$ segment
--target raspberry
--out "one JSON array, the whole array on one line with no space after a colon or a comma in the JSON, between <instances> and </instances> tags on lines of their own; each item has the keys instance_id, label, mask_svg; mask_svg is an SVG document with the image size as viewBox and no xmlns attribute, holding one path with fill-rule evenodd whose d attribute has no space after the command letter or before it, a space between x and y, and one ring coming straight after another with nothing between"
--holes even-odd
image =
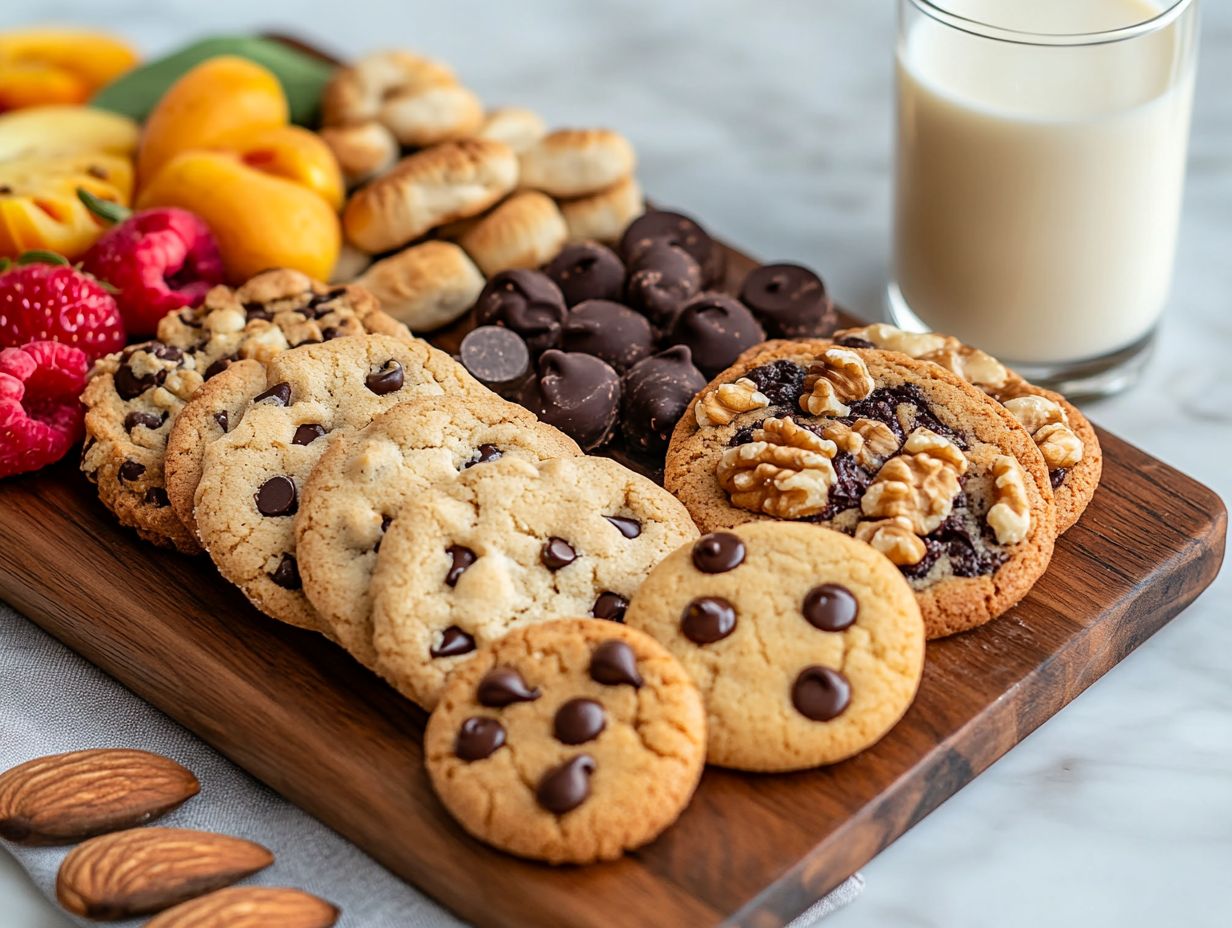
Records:
<instances>
[{"instance_id":1,"label":"raspberry","mask_svg":"<svg viewBox=\"0 0 1232 928\"><path fill-rule=\"evenodd\" d=\"M32 341L19 348L0 349L0 478L41 468L62 458L80 437L83 414L79 396L85 384L89 362L84 352L68 345L50 341Z\"/></svg>"},{"instance_id":2,"label":"raspberry","mask_svg":"<svg viewBox=\"0 0 1232 928\"><path fill-rule=\"evenodd\" d=\"M124 327L115 300L97 281L66 265L29 263L18 265L0 273L0 347L15 347L32 341L53 340L79 348L90 360L121 349L125 343Z\"/></svg>"}]
</instances>

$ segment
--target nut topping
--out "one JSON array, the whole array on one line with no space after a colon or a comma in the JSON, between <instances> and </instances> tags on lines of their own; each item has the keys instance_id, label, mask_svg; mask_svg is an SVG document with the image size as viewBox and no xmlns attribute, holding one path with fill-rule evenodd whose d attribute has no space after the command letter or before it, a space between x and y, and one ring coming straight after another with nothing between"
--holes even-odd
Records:
<instances>
[{"instance_id":1,"label":"nut topping","mask_svg":"<svg viewBox=\"0 0 1232 928\"><path fill-rule=\"evenodd\" d=\"M1074 466L1081 460L1085 449L1082 441L1069 425L1064 408L1049 398L1035 394L1025 394L1004 401L1003 405L1032 436L1040 450L1050 470Z\"/></svg>"},{"instance_id":2,"label":"nut topping","mask_svg":"<svg viewBox=\"0 0 1232 928\"><path fill-rule=\"evenodd\" d=\"M210 928L214 926L232 926L236 928L249 928L260 925L275 925L279 928L328 928L336 923L339 913L336 907L317 897L299 890L280 887L245 886L222 889L166 910L147 923L145 928Z\"/></svg>"},{"instance_id":3,"label":"nut topping","mask_svg":"<svg viewBox=\"0 0 1232 928\"><path fill-rule=\"evenodd\" d=\"M903 454L884 463L861 500L861 509L865 516L876 518L906 517L917 535L927 535L938 527L950 513L953 499L960 489L959 477L967 470L967 460L961 449L945 438L925 428L918 428L909 436L903 447Z\"/></svg>"},{"instance_id":4,"label":"nut topping","mask_svg":"<svg viewBox=\"0 0 1232 928\"><path fill-rule=\"evenodd\" d=\"M903 516L863 522L856 525L855 538L868 544L888 557L891 562L898 566L912 566L922 561L927 552L927 547L922 539L916 535L911 520Z\"/></svg>"},{"instance_id":5,"label":"nut topping","mask_svg":"<svg viewBox=\"0 0 1232 928\"><path fill-rule=\"evenodd\" d=\"M1046 397L1034 394L1026 394L1005 401L1003 405L1026 430L1033 435L1045 425L1056 423L1067 423L1063 407Z\"/></svg>"},{"instance_id":6,"label":"nut topping","mask_svg":"<svg viewBox=\"0 0 1232 928\"><path fill-rule=\"evenodd\" d=\"M738 414L760 408L769 407L770 403L769 399L757 389L757 385L747 378L741 378L732 383L722 385L705 393L699 400L694 409L698 426L725 425L731 422Z\"/></svg>"},{"instance_id":7,"label":"nut topping","mask_svg":"<svg viewBox=\"0 0 1232 928\"><path fill-rule=\"evenodd\" d=\"M825 351L820 359L813 362L808 369L804 381L805 395L801 397L800 404L803 410L815 416L829 415L846 416L851 412L847 402L863 399L872 393L875 383L863 360L856 352L841 348L832 348Z\"/></svg>"},{"instance_id":8,"label":"nut topping","mask_svg":"<svg viewBox=\"0 0 1232 928\"><path fill-rule=\"evenodd\" d=\"M835 443L838 449L852 456L860 466L870 470L898 450L898 439L894 432L882 422L865 418L858 418L850 425L836 421L826 426L822 431L822 436Z\"/></svg>"},{"instance_id":9,"label":"nut topping","mask_svg":"<svg viewBox=\"0 0 1232 928\"><path fill-rule=\"evenodd\" d=\"M895 351L905 354L913 358L920 358L927 354L941 350L946 347L946 337L933 333L916 333L904 331L886 323L878 323L846 331L841 334L856 336L870 342L880 349Z\"/></svg>"},{"instance_id":10,"label":"nut topping","mask_svg":"<svg viewBox=\"0 0 1232 928\"><path fill-rule=\"evenodd\" d=\"M993 530L998 543L1006 545L1016 544L1024 540L1030 527L1030 508L1026 490L1025 478L1020 464L1016 459L1008 456L997 456L992 463L991 472L993 480L995 502L988 511L986 518L988 524Z\"/></svg>"},{"instance_id":11,"label":"nut topping","mask_svg":"<svg viewBox=\"0 0 1232 928\"><path fill-rule=\"evenodd\" d=\"M827 507L830 489L837 479L830 459L838 452L834 444L799 426L789 419L768 418L753 433L753 441L727 449L719 461L717 475L720 485L729 495L734 506L780 518L793 519L819 514Z\"/></svg>"}]
</instances>

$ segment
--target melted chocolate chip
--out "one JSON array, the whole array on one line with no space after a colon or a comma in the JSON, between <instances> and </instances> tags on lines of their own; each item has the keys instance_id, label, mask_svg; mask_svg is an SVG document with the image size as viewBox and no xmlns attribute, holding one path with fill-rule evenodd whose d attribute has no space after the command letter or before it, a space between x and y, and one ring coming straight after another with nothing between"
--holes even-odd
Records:
<instances>
[{"instance_id":1,"label":"melted chocolate chip","mask_svg":"<svg viewBox=\"0 0 1232 928\"><path fill-rule=\"evenodd\" d=\"M165 508L170 505L169 498L165 489L161 487L150 486L144 495L144 500L145 504L161 508Z\"/></svg>"},{"instance_id":2,"label":"melted chocolate chip","mask_svg":"<svg viewBox=\"0 0 1232 928\"><path fill-rule=\"evenodd\" d=\"M806 620L815 627L824 631L839 632L851 626L856 619L859 611L859 603L850 590L838 584L828 583L813 588L806 594L802 606L802 612Z\"/></svg>"},{"instance_id":3,"label":"melted chocolate chip","mask_svg":"<svg viewBox=\"0 0 1232 928\"><path fill-rule=\"evenodd\" d=\"M276 384L254 398L253 403L259 403L268 400L272 400L271 405L286 407L290 404L291 390L289 383L285 382L281 382Z\"/></svg>"},{"instance_id":4,"label":"melted chocolate chip","mask_svg":"<svg viewBox=\"0 0 1232 928\"><path fill-rule=\"evenodd\" d=\"M744 376L753 381L759 391L768 398L772 406L782 406L798 409L798 402L804 391L805 367L784 358L755 368L747 372Z\"/></svg>"},{"instance_id":5,"label":"melted chocolate chip","mask_svg":"<svg viewBox=\"0 0 1232 928\"><path fill-rule=\"evenodd\" d=\"M616 639L610 639L599 644L593 652L589 667L589 674L592 680L606 686L630 685L636 689L643 685L643 680L637 668L637 659L633 650L626 642Z\"/></svg>"},{"instance_id":6,"label":"melted chocolate chip","mask_svg":"<svg viewBox=\"0 0 1232 928\"><path fill-rule=\"evenodd\" d=\"M284 553L277 567L268 576L273 583L285 589L294 591L303 588L296 557L288 553Z\"/></svg>"},{"instance_id":7,"label":"melted chocolate chip","mask_svg":"<svg viewBox=\"0 0 1232 928\"><path fill-rule=\"evenodd\" d=\"M154 354L158 359L180 362L183 358L183 350L176 346L160 345L154 349Z\"/></svg>"},{"instance_id":8,"label":"melted chocolate chip","mask_svg":"<svg viewBox=\"0 0 1232 928\"><path fill-rule=\"evenodd\" d=\"M401 389L404 384L404 372L402 366L398 361L390 359L381 370L370 374L365 378L365 383L369 390L378 395L386 395Z\"/></svg>"},{"instance_id":9,"label":"melted chocolate chip","mask_svg":"<svg viewBox=\"0 0 1232 928\"><path fill-rule=\"evenodd\" d=\"M325 435L326 431L324 427L318 424L303 424L297 427L292 439L292 443L296 445L308 445L317 439Z\"/></svg>"},{"instance_id":10,"label":"melted chocolate chip","mask_svg":"<svg viewBox=\"0 0 1232 928\"><path fill-rule=\"evenodd\" d=\"M540 806L553 814L562 815L574 809L587 799L590 793L590 777L596 769L595 760L589 755L583 753L546 772L539 782L536 791L536 799Z\"/></svg>"},{"instance_id":11,"label":"melted chocolate chip","mask_svg":"<svg viewBox=\"0 0 1232 928\"><path fill-rule=\"evenodd\" d=\"M814 721L828 721L840 715L849 705L851 693L850 683L842 673L829 667L809 666L800 672L792 687L791 696L793 705L799 713Z\"/></svg>"},{"instance_id":12,"label":"melted chocolate chip","mask_svg":"<svg viewBox=\"0 0 1232 928\"><path fill-rule=\"evenodd\" d=\"M606 518L612 525L618 529L625 538L632 539L639 537L641 533L641 523L635 519L624 517L607 516Z\"/></svg>"},{"instance_id":13,"label":"melted chocolate chip","mask_svg":"<svg viewBox=\"0 0 1232 928\"><path fill-rule=\"evenodd\" d=\"M321 337L322 341L329 341L342 336L343 334L341 330L333 326L327 326L321 329Z\"/></svg>"},{"instance_id":14,"label":"melted chocolate chip","mask_svg":"<svg viewBox=\"0 0 1232 928\"><path fill-rule=\"evenodd\" d=\"M229 424L229 415L227 410L222 410L215 413L213 417L215 421L224 433L228 432Z\"/></svg>"},{"instance_id":15,"label":"melted chocolate chip","mask_svg":"<svg viewBox=\"0 0 1232 928\"><path fill-rule=\"evenodd\" d=\"M575 549L563 539L553 536L548 539L541 551L540 560L547 569L554 572L571 564L578 557Z\"/></svg>"},{"instance_id":16,"label":"melted chocolate chip","mask_svg":"<svg viewBox=\"0 0 1232 928\"><path fill-rule=\"evenodd\" d=\"M333 307L323 305L341 298L346 292L345 287L336 287L325 293L315 294L309 299L304 308L305 314L319 318L333 311Z\"/></svg>"},{"instance_id":17,"label":"melted chocolate chip","mask_svg":"<svg viewBox=\"0 0 1232 928\"><path fill-rule=\"evenodd\" d=\"M1064 482L1069 472L1069 468L1057 468L1049 472L1050 482L1053 489L1059 488Z\"/></svg>"},{"instance_id":18,"label":"melted chocolate chip","mask_svg":"<svg viewBox=\"0 0 1232 928\"><path fill-rule=\"evenodd\" d=\"M609 591L605 591L600 593L596 599L591 611L591 615L596 618L622 623L628 606L628 600L619 594Z\"/></svg>"},{"instance_id":19,"label":"melted chocolate chip","mask_svg":"<svg viewBox=\"0 0 1232 928\"><path fill-rule=\"evenodd\" d=\"M229 368L231 364L237 360L237 356L228 356L217 359L206 368L203 379L208 380Z\"/></svg>"},{"instance_id":20,"label":"melted chocolate chip","mask_svg":"<svg viewBox=\"0 0 1232 928\"><path fill-rule=\"evenodd\" d=\"M253 497L259 512L266 517L287 516L294 515L298 508L297 493L296 486L290 477L283 475L277 475L264 482Z\"/></svg>"},{"instance_id":21,"label":"melted chocolate chip","mask_svg":"<svg viewBox=\"0 0 1232 928\"><path fill-rule=\"evenodd\" d=\"M148 429L152 430L157 429L166 421L167 415L165 411L161 416L150 413L136 411L128 413L124 420L124 428L131 433L136 426L143 426Z\"/></svg>"},{"instance_id":22,"label":"melted chocolate chip","mask_svg":"<svg viewBox=\"0 0 1232 928\"><path fill-rule=\"evenodd\" d=\"M384 515L381 520L380 527L381 536L377 539L372 548L373 553L378 553L385 533L394 519L388 515Z\"/></svg>"},{"instance_id":23,"label":"melted chocolate chip","mask_svg":"<svg viewBox=\"0 0 1232 928\"><path fill-rule=\"evenodd\" d=\"M605 727L605 712L603 706L596 700L585 698L575 698L561 705L554 716L553 730L555 739L566 745L576 745L588 742L598 737Z\"/></svg>"},{"instance_id":24,"label":"melted chocolate chip","mask_svg":"<svg viewBox=\"0 0 1232 928\"><path fill-rule=\"evenodd\" d=\"M434 658L453 657L473 652L476 648L476 643L472 636L457 626L450 626L442 632L440 642L430 649L430 656Z\"/></svg>"},{"instance_id":25,"label":"melted chocolate chip","mask_svg":"<svg viewBox=\"0 0 1232 928\"><path fill-rule=\"evenodd\" d=\"M162 382L155 373L139 377L133 372L130 363L125 363L118 368L113 378L113 382L120 397L125 400L134 399L146 390Z\"/></svg>"},{"instance_id":26,"label":"melted chocolate chip","mask_svg":"<svg viewBox=\"0 0 1232 928\"><path fill-rule=\"evenodd\" d=\"M528 702L537 700L542 695L538 688L530 688L517 670L509 667L495 667L487 672L478 684L477 697L481 705L492 708L502 708L517 702Z\"/></svg>"},{"instance_id":27,"label":"melted chocolate chip","mask_svg":"<svg viewBox=\"0 0 1232 928\"><path fill-rule=\"evenodd\" d=\"M472 457L464 464L464 469L480 464L494 461L502 457L503 453L496 445L485 443L479 446Z\"/></svg>"},{"instance_id":28,"label":"melted chocolate chip","mask_svg":"<svg viewBox=\"0 0 1232 928\"><path fill-rule=\"evenodd\" d=\"M717 532L704 535L694 545L692 551L692 562L697 569L708 574L724 573L737 567L745 560L746 550L743 542L737 535L727 532Z\"/></svg>"},{"instance_id":29,"label":"melted chocolate chip","mask_svg":"<svg viewBox=\"0 0 1232 928\"><path fill-rule=\"evenodd\" d=\"M736 625L737 618L734 608L730 602L720 597L700 597L689 602L682 613L681 622L681 629L684 635L696 644L703 645L714 643L731 635Z\"/></svg>"},{"instance_id":30,"label":"melted chocolate chip","mask_svg":"<svg viewBox=\"0 0 1232 928\"><path fill-rule=\"evenodd\" d=\"M252 301L243 303L243 307L248 321L257 320L270 320L272 317L272 311L264 304Z\"/></svg>"},{"instance_id":31,"label":"melted chocolate chip","mask_svg":"<svg viewBox=\"0 0 1232 928\"><path fill-rule=\"evenodd\" d=\"M837 344L849 348L872 349L876 347L873 342L858 336L850 335L837 339Z\"/></svg>"},{"instance_id":32,"label":"melted chocolate chip","mask_svg":"<svg viewBox=\"0 0 1232 928\"><path fill-rule=\"evenodd\" d=\"M446 574L445 579L446 586L455 587L460 577L477 559L477 555L467 547L459 545L450 545L445 551L451 558L451 565Z\"/></svg>"},{"instance_id":33,"label":"melted chocolate chip","mask_svg":"<svg viewBox=\"0 0 1232 928\"><path fill-rule=\"evenodd\" d=\"M967 448L967 442L961 435L938 419L922 391L915 384L901 384L894 387L881 387L864 399L850 404L850 414L843 420L850 422L857 418L868 418L884 423L902 440L907 432L918 427L924 427L948 439L961 448ZM899 418L900 407L905 407L910 417L909 428Z\"/></svg>"},{"instance_id":34,"label":"melted chocolate chip","mask_svg":"<svg viewBox=\"0 0 1232 928\"><path fill-rule=\"evenodd\" d=\"M119 478L124 481L133 481L137 480L146 472L146 466L136 461L126 460L121 465L119 469Z\"/></svg>"},{"instance_id":35,"label":"melted chocolate chip","mask_svg":"<svg viewBox=\"0 0 1232 928\"><path fill-rule=\"evenodd\" d=\"M488 757L505 744L506 740L505 730L499 721L488 717L477 716L468 718L461 724L455 743L455 755L460 759L467 762L474 762Z\"/></svg>"}]
</instances>

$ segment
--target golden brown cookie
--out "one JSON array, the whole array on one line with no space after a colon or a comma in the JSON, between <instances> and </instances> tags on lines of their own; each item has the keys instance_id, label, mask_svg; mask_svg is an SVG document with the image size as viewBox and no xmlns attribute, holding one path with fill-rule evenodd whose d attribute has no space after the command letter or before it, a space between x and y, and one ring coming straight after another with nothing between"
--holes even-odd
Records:
<instances>
[{"instance_id":1,"label":"golden brown cookie","mask_svg":"<svg viewBox=\"0 0 1232 928\"><path fill-rule=\"evenodd\" d=\"M518 155L521 168L520 183L522 187L539 190L559 199L588 195L609 188L634 172L636 157L632 146L623 135L608 129L561 129L550 133Z\"/></svg>"},{"instance_id":2,"label":"golden brown cookie","mask_svg":"<svg viewBox=\"0 0 1232 928\"><path fill-rule=\"evenodd\" d=\"M393 50L368 54L351 64L337 69L323 91L321 103L323 126L357 125L379 119L383 107L388 100L408 96L436 87L457 85L456 77L448 67L436 61L406 51Z\"/></svg>"},{"instance_id":3,"label":"golden brown cookie","mask_svg":"<svg viewBox=\"0 0 1232 928\"><path fill-rule=\"evenodd\" d=\"M565 222L557 205L551 198L537 191L520 191L511 196L464 231L457 240L486 276L491 277L503 270L539 267L555 257L565 243L567 232Z\"/></svg>"},{"instance_id":4,"label":"golden brown cookie","mask_svg":"<svg viewBox=\"0 0 1232 928\"><path fill-rule=\"evenodd\" d=\"M462 248L450 242L426 241L375 262L355 282L375 295L386 313L417 332L430 331L455 320L473 305L485 285L484 277Z\"/></svg>"},{"instance_id":5,"label":"golden brown cookie","mask_svg":"<svg viewBox=\"0 0 1232 928\"><path fill-rule=\"evenodd\" d=\"M347 187L354 187L389 169L399 159L399 143L387 127L375 120L364 123L322 128L319 133L331 150L337 160Z\"/></svg>"},{"instance_id":6,"label":"golden brown cookie","mask_svg":"<svg viewBox=\"0 0 1232 928\"><path fill-rule=\"evenodd\" d=\"M630 223L644 212L645 206L642 190L636 178L629 176L609 187L589 195L560 201L559 206L566 223L569 242L595 240L609 244L617 243Z\"/></svg>"},{"instance_id":7,"label":"golden brown cookie","mask_svg":"<svg viewBox=\"0 0 1232 928\"><path fill-rule=\"evenodd\" d=\"M517 152L523 151L533 145L547 133L546 123L538 113L522 107L500 107L486 113L483 124L476 134L476 137L501 141Z\"/></svg>"}]
</instances>

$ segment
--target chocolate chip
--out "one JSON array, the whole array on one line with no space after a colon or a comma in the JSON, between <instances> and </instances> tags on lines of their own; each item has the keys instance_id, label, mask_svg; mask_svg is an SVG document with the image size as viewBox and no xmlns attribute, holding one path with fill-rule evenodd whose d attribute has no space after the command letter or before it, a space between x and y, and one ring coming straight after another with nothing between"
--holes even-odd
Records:
<instances>
[{"instance_id":1,"label":"chocolate chip","mask_svg":"<svg viewBox=\"0 0 1232 928\"><path fill-rule=\"evenodd\" d=\"M229 415L227 410L222 410L215 413L213 417L215 421L224 433L228 432L229 424Z\"/></svg>"},{"instance_id":2,"label":"chocolate chip","mask_svg":"<svg viewBox=\"0 0 1232 928\"><path fill-rule=\"evenodd\" d=\"M471 635L456 626L450 626L442 632L440 642L430 649L430 656L436 658L457 656L473 652L476 647L474 639Z\"/></svg>"},{"instance_id":3,"label":"chocolate chip","mask_svg":"<svg viewBox=\"0 0 1232 928\"><path fill-rule=\"evenodd\" d=\"M129 363L125 363L118 368L113 379L117 392L123 400L129 400L134 399L146 390L156 385L157 379L154 374L138 377L133 371Z\"/></svg>"},{"instance_id":4,"label":"chocolate chip","mask_svg":"<svg viewBox=\"0 0 1232 928\"><path fill-rule=\"evenodd\" d=\"M565 246L557 256L544 267L543 271L558 287L570 307L589 299L620 300L625 281L625 268L621 260L611 249L591 240Z\"/></svg>"},{"instance_id":5,"label":"chocolate chip","mask_svg":"<svg viewBox=\"0 0 1232 928\"><path fill-rule=\"evenodd\" d=\"M258 403L268 400L273 400L272 405L285 407L290 404L291 390L289 383L285 382L281 382L274 385L254 398L253 402Z\"/></svg>"},{"instance_id":6,"label":"chocolate chip","mask_svg":"<svg viewBox=\"0 0 1232 928\"><path fill-rule=\"evenodd\" d=\"M156 357L160 359L178 362L182 361L183 357L183 351L179 347L166 345L160 345L152 351Z\"/></svg>"},{"instance_id":7,"label":"chocolate chip","mask_svg":"<svg viewBox=\"0 0 1232 928\"><path fill-rule=\"evenodd\" d=\"M871 349L876 347L872 341L853 335L848 335L837 340L837 344L846 347L852 348Z\"/></svg>"},{"instance_id":8,"label":"chocolate chip","mask_svg":"<svg viewBox=\"0 0 1232 928\"><path fill-rule=\"evenodd\" d=\"M333 311L333 307L324 307L324 304L337 300L345 294L345 287L336 287L325 293L313 295L306 304L305 310L311 310L307 314L318 318Z\"/></svg>"},{"instance_id":9,"label":"chocolate chip","mask_svg":"<svg viewBox=\"0 0 1232 928\"><path fill-rule=\"evenodd\" d=\"M572 563L577 557L576 551L568 542L558 537L553 536L548 539L541 552L540 558L543 565L550 571L555 572Z\"/></svg>"},{"instance_id":10,"label":"chocolate chip","mask_svg":"<svg viewBox=\"0 0 1232 928\"><path fill-rule=\"evenodd\" d=\"M727 532L718 532L704 535L694 545L692 551L692 560L695 567L704 573L715 574L727 572L739 566L745 560L746 550L743 542L737 535Z\"/></svg>"},{"instance_id":11,"label":"chocolate chip","mask_svg":"<svg viewBox=\"0 0 1232 928\"><path fill-rule=\"evenodd\" d=\"M488 717L477 716L468 718L461 725L455 743L455 755L460 759L467 762L474 762L488 757L505 744L506 738L505 730L499 721Z\"/></svg>"},{"instance_id":12,"label":"chocolate chip","mask_svg":"<svg viewBox=\"0 0 1232 928\"><path fill-rule=\"evenodd\" d=\"M596 682L607 686L629 685L639 689L643 684L643 679L637 669L637 658L632 648L625 642L618 639L610 639L599 644L594 650L589 666L589 676Z\"/></svg>"},{"instance_id":13,"label":"chocolate chip","mask_svg":"<svg viewBox=\"0 0 1232 928\"><path fill-rule=\"evenodd\" d=\"M229 366L237 360L237 356L228 356L217 359L206 368L203 379L208 380L229 368Z\"/></svg>"},{"instance_id":14,"label":"chocolate chip","mask_svg":"<svg viewBox=\"0 0 1232 928\"><path fill-rule=\"evenodd\" d=\"M823 631L840 632L852 625L858 616L859 603L850 590L838 584L826 583L809 590L804 599L802 609L803 615L810 624Z\"/></svg>"},{"instance_id":15,"label":"chocolate chip","mask_svg":"<svg viewBox=\"0 0 1232 928\"><path fill-rule=\"evenodd\" d=\"M372 549L373 553L379 552L384 535L393 520L394 517L387 515L382 516L380 527L381 537L377 539Z\"/></svg>"},{"instance_id":16,"label":"chocolate chip","mask_svg":"<svg viewBox=\"0 0 1232 928\"><path fill-rule=\"evenodd\" d=\"M769 400L772 406L785 406L795 410L799 409L799 400L804 392L804 382L807 372L803 366L787 359L781 359L753 369L745 374Z\"/></svg>"},{"instance_id":17,"label":"chocolate chip","mask_svg":"<svg viewBox=\"0 0 1232 928\"><path fill-rule=\"evenodd\" d=\"M585 743L598 737L605 727L605 714L603 706L596 700L585 698L575 698L561 705L554 716L554 737L563 744L574 745Z\"/></svg>"},{"instance_id":18,"label":"chocolate chip","mask_svg":"<svg viewBox=\"0 0 1232 928\"><path fill-rule=\"evenodd\" d=\"M590 784L589 779L596 769L595 760L589 755L583 753L546 772L539 782L536 791L536 799L540 806L553 814L562 815L574 809L587 799L590 793Z\"/></svg>"},{"instance_id":19,"label":"chocolate chip","mask_svg":"<svg viewBox=\"0 0 1232 928\"><path fill-rule=\"evenodd\" d=\"M278 566L268 575L271 581L280 587L289 590L300 590L302 585L296 558L288 553L284 553Z\"/></svg>"},{"instance_id":20,"label":"chocolate chip","mask_svg":"<svg viewBox=\"0 0 1232 928\"><path fill-rule=\"evenodd\" d=\"M476 327L464 337L459 348L459 360L469 373L486 386L499 393L507 394L521 385L530 371L530 354L525 339L511 329L495 325Z\"/></svg>"},{"instance_id":21,"label":"chocolate chip","mask_svg":"<svg viewBox=\"0 0 1232 928\"><path fill-rule=\"evenodd\" d=\"M146 490L144 497L144 502L148 505L154 506L158 508L165 508L171 504L165 488L152 486Z\"/></svg>"},{"instance_id":22,"label":"chocolate chip","mask_svg":"<svg viewBox=\"0 0 1232 928\"><path fill-rule=\"evenodd\" d=\"M541 694L538 688L530 688L516 669L508 667L495 667L487 672L480 681L477 690L477 698L481 705L492 708L502 708L517 702L528 702L537 700Z\"/></svg>"},{"instance_id":23,"label":"chocolate chip","mask_svg":"<svg viewBox=\"0 0 1232 928\"><path fill-rule=\"evenodd\" d=\"M496 460L502 457L503 453L498 447L492 444L484 443L479 446L472 457L465 463L464 470L477 464L486 463Z\"/></svg>"},{"instance_id":24,"label":"chocolate chip","mask_svg":"<svg viewBox=\"0 0 1232 928\"><path fill-rule=\"evenodd\" d=\"M685 636L699 645L714 643L727 637L733 632L736 624L736 613L731 603L720 597L701 597L693 600L686 606L681 619L681 629Z\"/></svg>"},{"instance_id":25,"label":"chocolate chip","mask_svg":"<svg viewBox=\"0 0 1232 928\"><path fill-rule=\"evenodd\" d=\"M375 394L383 396L401 389L404 384L404 372L402 366L398 361L390 359L381 370L368 375L365 380L366 386Z\"/></svg>"},{"instance_id":26,"label":"chocolate chip","mask_svg":"<svg viewBox=\"0 0 1232 928\"><path fill-rule=\"evenodd\" d=\"M501 271L489 280L480 294L474 306L475 319L478 326L498 325L510 329L524 339L530 355L536 355L559 344L562 324L567 314L564 296L554 282L542 272L526 269Z\"/></svg>"},{"instance_id":27,"label":"chocolate chip","mask_svg":"<svg viewBox=\"0 0 1232 928\"><path fill-rule=\"evenodd\" d=\"M124 420L124 428L131 433L133 429L139 426L143 426L148 429L153 430L158 429L166 421L167 415L165 411L161 416L144 412L135 411L129 413Z\"/></svg>"},{"instance_id":28,"label":"chocolate chip","mask_svg":"<svg viewBox=\"0 0 1232 928\"><path fill-rule=\"evenodd\" d=\"M272 317L272 313L268 306L262 303L249 301L242 304L244 310L248 321L257 320L270 320Z\"/></svg>"},{"instance_id":29,"label":"chocolate chip","mask_svg":"<svg viewBox=\"0 0 1232 928\"><path fill-rule=\"evenodd\" d=\"M268 517L293 515L298 510L297 492L295 484L289 476L277 475L265 481L253 497L260 513Z\"/></svg>"},{"instance_id":30,"label":"chocolate chip","mask_svg":"<svg viewBox=\"0 0 1232 928\"><path fill-rule=\"evenodd\" d=\"M304 424L297 427L292 439L292 443L296 445L307 445L326 434L325 428L318 424Z\"/></svg>"},{"instance_id":31,"label":"chocolate chip","mask_svg":"<svg viewBox=\"0 0 1232 928\"><path fill-rule=\"evenodd\" d=\"M126 460L121 465L119 469L119 478L124 481L134 481L138 479L146 472L146 466L136 461Z\"/></svg>"},{"instance_id":32,"label":"chocolate chip","mask_svg":"<svg viewBox=\"0 0 1232 928\"><path fill-rule=\"evenodd\" d=\"M191 309L187 309L180 312L178 316L180 322L186 326L192 328L202 328L202 322L196 319L196 312Z\"/></svg>"},{"instance_id":33,"label":"chocolate chip","mask_svg":"<svg viewBox=\"0 0 1232 928\"><path fill-rule=\"evenodd\" d=\"M618 622L623 621L628 605L628 600L619 594L609 591L605 591L600 593L596 599L591 611L591 615L596 618Z\"/></svg>"},{"instance_id":34,"label":"chocolate chip","mask_svg":"<svg viewBox=\"0 0 1232 928\"><path fill-rule=\"evenodd\" d=\"M454 587L463 573L477 560L477 555L467 547L459 545L451 545L446 549L446 553L451 556L452 562L445 578L446 586Z\"/></svg>"},{"instance_id":35,"label":"chocolate chip","mask_svg":"<svg viewBox=\"0 0 1232 928\"><path fill-rule=\"evenodd\" d=\"M1068 468L1057 468L1049 472L1050 482L1053 489L1059 488L1064 482L1069 470Z\"/></svg>"},{"instance_id":36,"label":"chocolate chip","mask_svg":"<svg viewBox=\"0 0 1232 928\"><path fill-rule=\"evenodd\" d=\"M820 278L812 271L800 265L782 263L757 267L746 276L739 297L760 319L771 337L782 338L820 337L833 331L837 314Z\"/></svg>"},{"instance_id":37,"label":"chocolate chip","mask_svg":"<svg viewBox=\"0 0 1232 928\"><path fill-rule=\"evenodd\" d=\"M801 671L793 685L791 694L793 706L804 716L815 721L828 721L840 715L850 703L850 684L842 673L829 667L811 666Z\"/></svg>"},{"instance_id":38,"label":"chocolate chip","mask_svg":"<svg viewBox=\"0 0 1232 928\"><path fill-rule=\"evenodd\" d=\"M624 517L605 517L612 525L618 529L625 538L630 539L637 538L641 532L641 523L635 519Z\"/></svg>"}]
</instances>

